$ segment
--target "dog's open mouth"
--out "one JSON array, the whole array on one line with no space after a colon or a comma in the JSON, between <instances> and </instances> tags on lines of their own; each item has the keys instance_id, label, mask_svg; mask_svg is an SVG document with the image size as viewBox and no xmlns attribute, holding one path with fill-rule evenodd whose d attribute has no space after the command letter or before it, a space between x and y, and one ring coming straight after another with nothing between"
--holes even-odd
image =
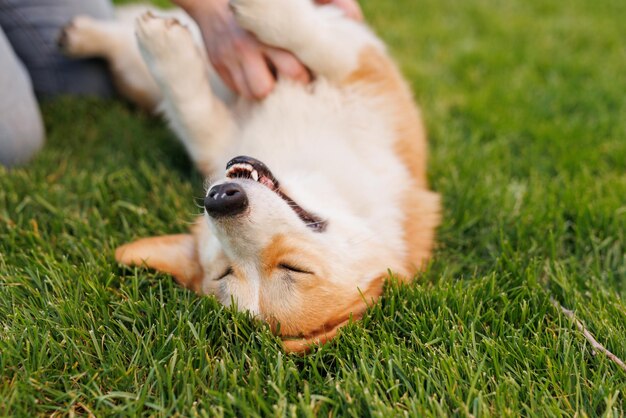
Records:
<instances>
[{"instance_id":1,"label":"dog's open mouth","mask_svg":"<svg viewBox=\"0 0 626 418\"><path fill-rule=\"evenodd\" d=\"M225 176L231 179L241 178L251 180L260 183L274 192L285 201L296 214L306 225L309 228L316 232L323 232L327 226L327 222L323 220L319 217L305 210L280 189L280 185L278 181L264 163L251 157L241 156L233 159L227 164Z\"/></svg>"}]
</instances>

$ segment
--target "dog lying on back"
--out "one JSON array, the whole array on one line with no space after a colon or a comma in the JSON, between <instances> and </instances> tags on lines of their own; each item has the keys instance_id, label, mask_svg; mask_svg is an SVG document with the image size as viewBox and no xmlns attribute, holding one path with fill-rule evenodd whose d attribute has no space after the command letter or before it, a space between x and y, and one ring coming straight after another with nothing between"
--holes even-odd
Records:
<instances>
[{"instance_id":1,"label":"dog lying on back","mask_svg":"<svg viewBox=\"0 0 626 418\"><path fill-rule=\"evenodd\" d=\"M211 182L204 202L205 212L188 234L143 239L118 248L115 259L125 265L144 265L173 275L180 284L203 294L213 295L225 306L233 302L266 322L283 339L285 350L300 352L334 337L340 327L361 316L371 302L379 297L389 270L408 281L430 258L440 211L439 196L428 189L426 174L427 144L423 125L410 90L379 40L364 24L351 21L333 6L319 6L308 0L232 0L231 5L239 24L267 44L293 52L317 78L308 86L280 80L271 95L259 103L239 99L230 107L212 89L206 58L189 30L174 19L145 14L136 21L136 34L145 65L140 59L130 29L122 23L96 22L81 17L67 28L61 40L68 53L81 56L99 55L108 59L121 88L145 107L158 104L200 170Z\"/></svg>"}]
</instances>

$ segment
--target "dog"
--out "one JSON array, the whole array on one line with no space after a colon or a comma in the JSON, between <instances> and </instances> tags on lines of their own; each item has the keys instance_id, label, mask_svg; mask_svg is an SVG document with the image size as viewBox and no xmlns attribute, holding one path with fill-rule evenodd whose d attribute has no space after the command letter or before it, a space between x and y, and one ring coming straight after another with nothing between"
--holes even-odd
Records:
<instances>
[{"instance_id":1,"label":"dog","mask_svg":"<svg viewBox=\"0 0 626 418\"><path fill-rule=\"evenodd\" d=\"M421 115L408 86L379 38L363 23L352 21L333 5L318 5L309 0L231 0L231 7L239 24L267 44L293 52L316 77L309 86L279 79L273 92L264 101L225 98L216 87L195 27L187 17L157 17L152 13L143 14L135 23L136 44L131 26L121 22L99 22L79 17L66 28L60 42L71 56L101 56L108 60L120 88L136 102L148 108L159 108L199 169L209 180L204 212L188 233L141 239L116 249L115 260L124 265L146 266L172 275L180 284L202 294L215 296L224 306L233 304L269 324L288 352L304 352L333 338L341 327L362 315L381 295L389 270L406 282L429 263L440 218L440 198L427 186L427 142Z\"/></svg>"}]
</instances>

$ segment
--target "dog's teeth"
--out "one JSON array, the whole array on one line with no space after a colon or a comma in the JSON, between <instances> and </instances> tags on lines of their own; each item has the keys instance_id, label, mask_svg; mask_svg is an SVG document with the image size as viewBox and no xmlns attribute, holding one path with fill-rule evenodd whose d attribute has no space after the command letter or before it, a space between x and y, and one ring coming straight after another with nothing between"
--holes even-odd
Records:
<instances>
[{"instance_id":1,"label":"dog's teeth","mask_svg":"<svg viewBox=\"0 0 626 418\"><path fill-rule=\"evenodd\" d=\"M253 180L258 182L260 178L258 171L254 169L252 165L245 163L239 163L235 164L226 170L225 176L231 178L249 178Z\"/></svg>"}]
</instances>

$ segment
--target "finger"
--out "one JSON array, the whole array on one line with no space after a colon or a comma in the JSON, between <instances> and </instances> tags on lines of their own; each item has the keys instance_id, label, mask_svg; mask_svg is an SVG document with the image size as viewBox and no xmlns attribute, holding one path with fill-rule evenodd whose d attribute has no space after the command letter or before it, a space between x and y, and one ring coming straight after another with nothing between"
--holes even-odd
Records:
<instances>
[{"instance_id":1,"label":"finger","mask_svg":"<svg viewBox=\"0 0 626 418\"><path fill-rule=\"evenodd\" d=\"M241 66L237 65L239 66L234 67L230 72L230 76L232 77L235 88L234 90L241 96L248 99L253 99L253 95L249 88L246 78L245 74Z\"/></svg>"},{"instance_id":2,"label":"finger","mask_svg":"<svg viewBox=\"0 0 626 418\"><path fill-rule=\"evenodd\" d=\"M270 47L264 49L264 53L267 59L269 60L276 70L279 78L287 78L305 84L310 83L310 74L304 65L292 54L286 51L274 48L268 48Z\"/></svg>"},{"instance_id":3,"label":"finger","mask_svg":"<svg viewBox=\"0 0 626 418\"><path fill-rule=\"evenodd\" d=\"M225 66L217 64L218 65L214 64L213 67L217 73L224 84L232 91L236 93L239 93L233 78L228 70Z\"/></svg>"},{"instance_id":4,"label":"finger","mask_svg":"<svg viewBox=\"0 0 626 418\"><path fill-rule=\"evenodd\" d=\"M238 70L238 65L236 61L232 59L232 49L224 47L225 42L217 45L206 40L204 41L207 46L207 54L211 65L224 83L230 90L238 94L240 94L239 90L232 74L231 68L232 69Z\"/></svg>"},{"instance_id":5,"label":"finger","mask_svg":"<svg viewBox=\"0 0 626 418\"><path fill-rule=\"evenodd\" d=\"M267 63L260 51L251 52L240 62L240 68L244 78L250 97L259 100L265 98L274 88L275 82Z\"/></svg>"}]
</instances>

